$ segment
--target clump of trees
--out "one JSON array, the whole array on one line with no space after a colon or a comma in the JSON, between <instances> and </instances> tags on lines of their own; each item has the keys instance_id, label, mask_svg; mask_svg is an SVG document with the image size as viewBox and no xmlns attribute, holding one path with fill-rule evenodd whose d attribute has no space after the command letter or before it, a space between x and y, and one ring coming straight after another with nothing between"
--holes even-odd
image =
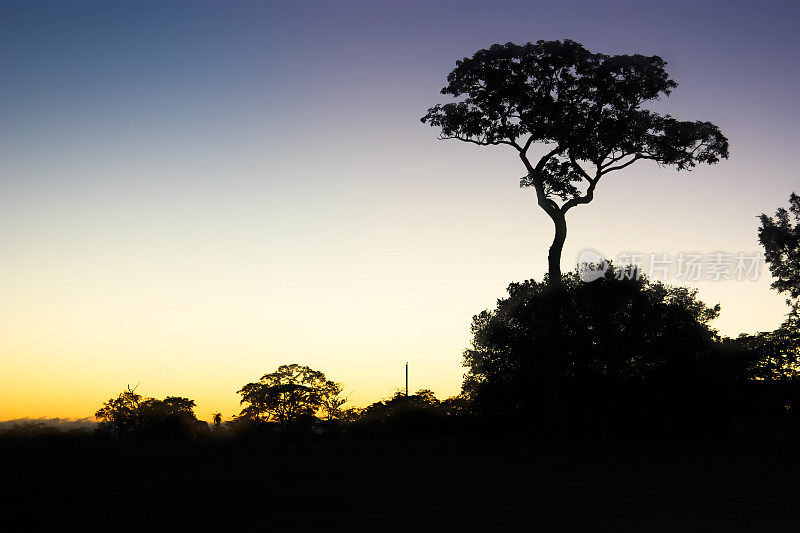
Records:
<instances>
[{"instance_id":1,"label":"clump of trees","mask_svg":"<svg viewBox=\"0 0 800 533\"><path fill-rule=\"evenodd\" d=\"M373 403L364 408L348 410L346 421L349 428L361 435L369 434L376 435L413 432L439 432L451 429L469 413L466 399L460 396L439 400L431 389L421 389L410 395L398 390L390 397Z\"/></svg>"},{"instance_id":2,"label":"clump of trees","mask_svg":"<svg viewBox=\"0 0 800 533\"><path fill-rule=\"evenodd\" d=\"M651 281L633 269L619 269L611 264L602 278L586 283L578 270L562 276L561 291L557 296L546 282L533 280L508 285L508 297L498 300L496 308L482 311L472 319L473 346L464 352L464 364L468 369L462 389L473 410L488 417L528 415L545 425L569 425L580 419L606 426L614 419L626 431L633 427L680 417L680 424L724 424L730 411L740 402L748 383L769 378L774 382L794 376L797 359L785 327L775 332L731 339L722 337L710 325L720 312L720 305L708 306L697 298L697 290ZM552 331L550 316L555 310L559 315L560 331Z\"/></svg>"},{"instance_id":3,"label":"clump of trees","mask_svg":"<svg viewBox=\"0 0 800 533\"><path fill-rule=\"evenodd\" d=\"M473 347L464 354L469 367L468 388L486 379L505 374L536 376L551 368L564 378L604 376L627 377L646 377L661 373L681 373L695 364L697 353L707 352L716 332L708 324L719 315L720 306L709 307L697 299L695 290L654 282L632 269L620 270L611 265L602 278L590 283L583 282L578 271L562 276L563 294L560 303L562 333L555 338L543 318L549 313L551 295L545 283L534 280L509 284L507 298L498 300L496 309L483 311L472 319ZM549 362L552 355L560 358Z\"/></svg>"},{"instance_id":4,"label":"clump of trees","mask_svg":"<svg viewBox=\"0 0 800 533\"><path fill-rule=\"evenodd\" d=\"M693 376L720 376L724 366L715 350L716 332L708 325L719 313L719 306L709 307L697 299L695 290L650 281L634 270L620 270L611 265L602 278L590 283L583 282L579 271L563 275L561 295L556 303L547 283L530 280L509 285L507 298L499 299L494 310L485 310L474 317L472 327L472 347L464 352L464 364L468 369L463 386L464 394L487 412L502 412L544 407L546 384L553 382L605 380L686 380ZM747 362L739 361L723 371L732 377L745 377ZM550 327L549 317L554 305L558 306L561 330L555 333Z\"/></svg>"},{"instance_id":5,"label":"clump of trees","mask_svg":"<svg viewBox=\"0 0 800 533\"><path fill-rule=\"evenodd\" d=\"M208 425L198 420L194 412L195 402L185 397L171 396L160 399L150 397L144 398L129 387L116 397L107 400L94 416L100 421L100 430L120 437L143 436L170 439L188 439Z\"/></svg>"},{"instance_id":6,"label":"clump of trees","mask_svg":"<svg viewBox=\"0 0 800 533\"><path fill-rule=\"evenodd\" d=\"M440 403L433 392L428 389L422 389L413 394L406 394L401 391L397 391L389 398L373 403L362 410L356 422L367 426L378 426L382 429L398 429L404 426L425 424L427 420L437 415Z\"/></svg>"},{"instance_id":7,"label":"clump of trees","mask_svg":"<svg viewBox=\"0 0 800 533\"><path fill-rule=\"evenodd\" d=\"M392 396L363 408L352 407L343 409L347 399L343 394L343 384L328 379L322 372L298 364L280 365L276 371L266 374L257 382L249 383L240 389L241 402L244 406L240 414L233 423L234 427L242 428L246 432L265 423L274 423L283 431L290 429L309 429L313 427L318 431L336 431L345 428L355 429L358 434L380 433L433 427L447 417L452 418L456 415L466 413L467 407L464 398L450 398L441 402L430 389L422 389L410 395L398 391Z\"/></svg>"}]
</instances>

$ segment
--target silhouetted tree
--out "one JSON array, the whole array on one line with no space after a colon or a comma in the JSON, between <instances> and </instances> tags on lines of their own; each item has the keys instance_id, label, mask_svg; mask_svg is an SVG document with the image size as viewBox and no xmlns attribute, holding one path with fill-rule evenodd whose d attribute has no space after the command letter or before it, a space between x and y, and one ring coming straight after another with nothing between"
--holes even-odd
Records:
<instances>
[{"instance_id":1,"label":"silhouetted tree","mask_svg":"<svg viewBox=\"0 0 800 533\"><path fill-rule=\"evenodd\" d=\"M759 239L765 250L765 259L774 278L771 287L780 292L788 295L787 304L792 306L794 313L797 313L800 296L800 197L793 192L790 196L790 209L780 208L776 211L774 219L762 213L759 218L761 223L758 233Z\"/></svg>"},{"instance_id":2,"label":"silhouetted tree","mask_svg":"<svg viewBox=\"0 0 800 533\"><path fill-rule=\"evenodd\" d=\"M219 412L217 412L212 415L212 423L214 424L215 428L217 428L221 425L222 421L222 414Z\"/></svg>"},{"instance_id":3,"label":"silhouetted tree","mask_svg":"<svg viewBox=\"0 0 800 533\"><path fill-rule=\"evenodd\" d=\"M343 385L339 383L328 380L321 386L319 393L321 407L325 414L327 420L331 420L340 418L342 411L342 406L347 402L347 398L341 396L343 391Z\"/></svg>"},{"instance_id":4,"label":"silhouetted tree","mask_svg":"<svg viewBox=\"0 0 800 533\"><path fill-rule=\"evenodd\" d=\"M715 348L716 333L708 324L719 314L719 306L709 307L696 298L696 290L649 281L631 270L621 272L611 265L602 278L590 283L582 282L578 271L563 276L559 310L563 331L557 336L542 318L552 312L551 293L546 283L533 280L509 284L507 298L498 300L496 309L484 311L474 317L472 327L472 347L464 352L464 364L468 369L463 386L463 392L486 412L506 412L547 405L543 396L548 379L590 382L602 379L643 381L647 379L670 380L679 383L700 376L706 377L721 376L727 362ZM551 359L554 353L560 356L556 362ZM738 372L728 367L725 372Z\"/></svg>"},{"instance_id":5,"label":"silhouetted tree","mask_svg":"<svg viewBox=\"0 0 800 533\"><path fill-rule=\"evenodd\" d=\"M118 435L124 435L129 433L139 424L139 404L142 396L135 393L135 386L132 390L129 385L128 388L117 396L106 401L101 409L96 412L95 416L100 422L101 427L109 430Z\"/></svg>"},{"instance_id":6,"label":"silhouetted tree","mask_svg":"<svg viewBox=\"0 0 800 533\"><path fill-rule=\"evenodd\" d=\"M434 392L429 389L420 389L414 394L408 397L408 401L419 405L426 406L438 406L440 403L436 397Z\"/></svg>"},{"instance_id":7,"label":"silhouetted tree","mask_svg":"<svg viewBox=\"0 0 800 533\"><path fill-rule=\"evenodd\" d=\"M327 380L324 373L296 364L281 365L276 371L262 376L260 381L247 384L237 392L242 395L241 403L246 405L239 416L256 420L276 420L284 430L289 423L300 419L314 416L316 412L324 407L324 394L329 394L328 401L333 400L331 394L336 384Z\"/></svg>"},{"instance_id":8,"label":"silhouetted tree","mask_svg":"<svg viewBox=\"0 0 800 533\"><path fill-rule=\"evenodd\" d=\"M690 169L699 163L713 164L728 156L728 141L716 126L708 122L686 122L640 108L643 103L668 95L678 85L667 75L665 61L657 56L629 55L607 55L590 52L576 42L565 40L518 44L496 44L456 63L456 67L447 77L448 84L440 92L456 97L458 101L432 107L420 121L441 128L441 139L455 139L483 146L508 145L516 151L527 172L519 185L534 188L539 205L553 221L556 233L548 254L549 282L557 287L561 280L560 258L567 233L566 214L573 207L592 202L597 184L603 176L625 168L640 160L649 160L681 170ZM547 145L544 154L533 157L531 147L538 142Z\"/></svg>"},{"instance_id":9,"label":"silhouetted tree","mask_svg":"<svg viewBox=\"0 0 800 533\"><path fill-rule=\"evenodd\" d=\"M789 197L790 209L780 208L776 211L774 218L761 213L758 236L765 253L765 258L773 277L772 288L788 296L786 301L791 309L788 317L780 327L771 332L762 332L755 335L743 335L736 341L741 345L760 354L759 377L778 379L796 375L800 369L800 196L793 192Z\"/></svg>"}]
</instances>

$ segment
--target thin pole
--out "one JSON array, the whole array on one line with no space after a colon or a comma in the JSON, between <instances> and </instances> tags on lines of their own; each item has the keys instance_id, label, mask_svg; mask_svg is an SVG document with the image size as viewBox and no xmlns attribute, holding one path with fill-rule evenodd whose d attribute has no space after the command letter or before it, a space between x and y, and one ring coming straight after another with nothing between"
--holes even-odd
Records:
<instances>
[{"instance_id":1,"label":"thin pole","mask_svg":"<svg viewBox=\"0 0 800 533\"><path fill-rule=\"evenodd\" d=\"M408 362L406 362L405 367L405 394L407 398L408 396Z\"/></svg>"}]
</instances>

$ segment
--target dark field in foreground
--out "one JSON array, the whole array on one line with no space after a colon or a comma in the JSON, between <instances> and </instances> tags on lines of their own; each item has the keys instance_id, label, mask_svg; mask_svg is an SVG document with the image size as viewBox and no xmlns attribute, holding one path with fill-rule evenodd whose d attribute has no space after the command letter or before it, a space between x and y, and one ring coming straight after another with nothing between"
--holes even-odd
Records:
<instances>
[{"instance_id":1,"label":"dark field in foreground","mask_svg":"<svg viewBox=\"0 0 800 533\"><path fill-rule=\"evenodd\" d=\"M490 442L467 438L398 437L393 439L302 442L180 444L123 448L89 442L85 438L5 443L2 452L2 490L3 514L8 530L34 531L76 524L86 531L171 531L207 529L265 531L384 530L425 531L502 531L520 527L550 531L792 531L798 523L798 444L747 444L726 442L682 443L548 443L520 441Z\"/></svg>"}]
</instances>

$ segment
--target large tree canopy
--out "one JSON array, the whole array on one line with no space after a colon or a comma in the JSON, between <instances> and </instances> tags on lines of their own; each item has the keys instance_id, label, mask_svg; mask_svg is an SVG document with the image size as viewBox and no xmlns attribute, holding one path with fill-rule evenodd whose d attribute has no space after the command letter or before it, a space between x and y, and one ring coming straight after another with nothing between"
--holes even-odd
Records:
<instances>
[{"instance_id":1,"label":"large tree canopy","mask_svg":"<svg viewBox=\"0 0 800 533\"><path fill-rule=\"evenodd\" d=\"M344 401L340 396L342 389L341 384L328 380L324 373L298 364L282 365L274 372L263 375L258 382L248 383L237 392L242 395L241 403L245 405L239 417L249 419L278 421L283 428L289 423L305 417L311 417L321 409L324 410L329 419L337 416Z\"/></svg>"},{"instance_id":2,"label":"large tree canopy","mask_svg":"<svg viewBox=\"0 0 800 533\"><path fill-rule=\"evenodd\" d=\"M728 156L728 142L717 126L707 122L680 121L668 115L660 115L641 107L643 103L668 95L678 85L667 75L665 61L657 56L629 55L608 55L590 52L578 43L566 40L519 44L497 44L456 62L456 67L447 77L448 84L440 92L455 97L456 102L431 107L421 121L440 128L442 139L455 139L480 145L509 145L517 151L527 171L520 186L535 188L539 205L554 221L556 233L549 257L550 281L559 282L561 252L566 235L565 213L571 208L592 201L596 187L602 176L625 168L639 160L649 160L681 170L690 169L699 163L713 164ZM530 157L530 148L539 142L548 147L538 160Z\"/></svg>"}]
</instances>

